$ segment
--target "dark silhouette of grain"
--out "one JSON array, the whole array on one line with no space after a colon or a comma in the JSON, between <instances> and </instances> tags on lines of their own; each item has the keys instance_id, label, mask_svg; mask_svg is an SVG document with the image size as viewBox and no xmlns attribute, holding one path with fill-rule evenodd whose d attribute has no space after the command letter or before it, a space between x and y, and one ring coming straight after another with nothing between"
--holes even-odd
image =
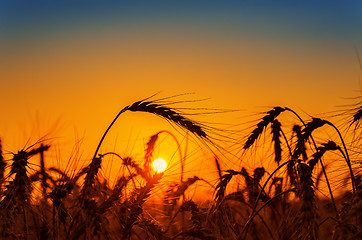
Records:
<instances>
[{"instance_id":1,"label":"dark silhouette of grain","mask_svg":"<svg viewBox=\"0 0 362 240\"><path fill-rule=\"evenodd\" d=\"M279 107L274 107L273 109L267 112L267 113L257 125L257 126L252 132L248 138L246 142L243 147L245 149L246 149L250 148L253 144L259 137L267 126L272 123L275 119L281 112L285 111L285 108Z\"/></svg>"},{"instance_id":2,"label":"dark silhouette of grain","mask_svg":"<svg viewBox=\"0 0 362 240\"><path fill-rule=\"evenodd\" d=\"M282 156L281 139L280 141L281 133L281 123L277 120L276 119L272 122L271 126L272 132L272 140L274 143L274 150L275 156L274 161L279 165Z\"/></svg>"},{"instance_id":3,"label":"dark silhouette of grain","mask_svg":"<svg viewBox=\"0 0 362 240\"><path fill-rule=\"evenodd\" d=\"M362 233L362 181L360 166L360 136L352 133L354 142L348 145L349 127L337 127L328 120L314 117L307 123L290 108L275 107L264 115L242 146L244 150L255 147L253 152L244 151L243 159L223 151L228 148L218 148L219 152L210 151L210 140L204 129L211 129L188 118L186 114L168 106L160 101L150 101L146 99L132 104L122 109L107 129L97 147L90 164L82 166L77 170L68 167L64 170L58 167L48 167L51 154L45 154L51 146L42 141L9 155L0 142L0 239L113 239L134 240L143 239L178 240L185 239L230 240L272 239L276 240L293 239L362 239ZM122 157L122 153L110 152L98 154L99 148L117 118L126 111L147 112L161 117L196 137L199 150L211 161L210 176L194 175L195 169L188 169L186 162L199 164L199 159L189 159L186 153L182 155L180 144L174 134L163 129L151 136L145 146L144 155ZM175 171L156 173L150 167L155 149L160 134L165 132L175 139L180 154L181 166ZM103 174L108 171L102 168L102 162L108 160L108 156L115 156L119 171L114 180ZM361 116L359 107L345 113L354 112L353 121L349 118L345 124L359 124ZM267 147L255 143L269 126L271 130L264 140ZM284 111L293 113L293 119L277 118ZM252 166L252 162L260 157L262 161L259 166ZM322 128L328 132L328 137L315 130ZM339 169L332 167L335 162L345 164ZM334 185L330 186L326 173L332 177ZM77 162L69 162L70 166L79 166ZM260 146L269 152L258 151ZM230 168L225 172L221 166ZM196 200L196 196L206 198ZM83 158L71 161L84 161ZM333 151L337 154L326 154ZM329 194L325 194L328 186ZM323 161L328 162L324 167Z\"/></svg>"}]
</instances>

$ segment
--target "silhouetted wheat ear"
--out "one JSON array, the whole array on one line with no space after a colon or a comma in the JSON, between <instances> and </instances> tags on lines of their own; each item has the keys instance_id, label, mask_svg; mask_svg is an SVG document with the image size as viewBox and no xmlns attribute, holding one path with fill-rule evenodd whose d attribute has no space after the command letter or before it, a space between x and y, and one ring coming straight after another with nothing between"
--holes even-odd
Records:
<instances>
[{"instance_id":1,"label":"silhouetted wheat ear","mask_svg":"<svg viewBox=\"0 0 362 240\"><path fill-rule=\"evenodd\" d=\"M305 142L309 137L310 137L312 132L318 128L319 128L326 124L327 122L325 120L318 118L312 118L312 121L308 122L302 132L302 135Z\"/></svg>"},{"instance_id":2,"label":"silhouetted wheat ear","mask_svg":"<svg viewBox=\"0 0 362 240\"><path fill-rule=\"evenodd\" d=\"M103 213L105 212L114 205L114 203L118 201L120 199L122 190L126 187L127 183L134 177L137 176L133 174L128 177L127 178L123 176L118 179L116 183L115 187L112 192L106 200L97 206L98 213L99 212Z\"/></svg>"},{"instance_id":3,"label":"silhouetted wheat ear","mask_svg":"<svg viewBox=\"0 0 362 240\"><path fill-rule=\"evenodd\" d=\"M2 220L0 223L0 233L4 236L1 232L10 232L12 227L12 223L21 211L24 217L25 215L26 208L30 206L30 199L32 188L30 180L27 174L28 160L30 157L43 151L47 150L50 146L41 146L41 147L33 149L29 151L23 150L17 151L19 152L13 155L13 162L11 166L10 172L10 176L15 175L13 180L9 182L5 191L3 199L0 202L0 207L2 210L0 214ZM23 233L22 238L26 239L28 236L28 229L27 225L26 218L24 218L23 225Z\"/></svg>"},{"instance_id":4,"label":"silhouetted wheat ear","mask_svg":"<svg viewBox=\"0 0 362 240\"><path fill-rule=\"evenodd\" d=\"M353 116L353 120L351 124L352 124L359 121L361 119L362 115L362 109L359 109Z\"/></svg>"},{"instance_id":5,"label":"silhouetted wheat ear","mask_svg":"<svg viewBox=\"0 0 362 240\"><path fill-rule=\"evenodd\" d=\"M259 183L261 179L264 175L266 172L264 168L265 167L258 167L260 168L255 168L254 171L253 177L255 182Z\"/></svg>"},{"instance_id":6,"label":"silhouetted wheat ear","mask_svg":"<svg viewBox=\"0 0 362 240\"><path fill-rule=\"evenodd\" d=\"M15 174L14 180L10 182L4 194L4 198L1 202L1 206L7 208L10 206L15 207L14 205L19 204L23 204L29 199L30 195L30 182L27 175L27 171L26 166L27 168L28 160L29 156L27 152L22 150L17 153L13 155L13 161L10 172L10 176Z\"/></svg>"},{"instance_id":7,"label":"silhouetted wheat ear","mask_svg":"<svg viewBox=\"0 0 362 240\"><path fill-rule=\"evenodd\" d=\"M102 158L100 157L98 158L93 159L92 163L90 164L86 170L86 176L85 178L83 187L81 191L82 191L82 198L83 198L87 195L90 195L89 192L95 180L96 174L97 176L98 171L101 167ZM84 199L82 199L83 202Z\"/></svg>"},{"instance_id":8,"label":"silhouetted wheat ear","mask_svg":"<svg viewBox=\"0 0 362 240\"><path fill-rule=\"evenodd\" d=\"M135 169L136 173L143 177L144 179L148 180L151 176L148 170L149 169L143 169L134 161L133 161L131 157L127 157L123 159L123 163L125 166L129 166Z\"/></svg>"},{"instance_id":9,"label":"silhouetted wheat ear","mask_svg":"<svg viewBox=\"0 0 362 240\"><path fill-rule=\"evenodd\" d=\"M318 239L318 225L316 221L317 215L315 200L315 195L312 177L312 170L307 164L299 162L298 169L300 184L299 194L298 194L302 201L302 203L300 211L301 211L299 227L299 233L302 239Z\"/></svg>"},{"instance_id":10,"label":"silhouetted wheat ear","mask_svg":"<svg viewBox=\"0 0 362 240\"><path fill-rule=\"evenodd\" d=\"M138 101L127 107L124 109L127 110L137 112L146 112L154 114L164 118L184 128L194 134L202 138L206 139L207 135L201 126L197 125L196 123L191 120L184 117L174 110L170 108L160 104L157 104L151 101Z\"/></svg>"},{"instance_id":11,"label":"silhouetted wheat ear","mask_svg":"<svg viewBox=\"0 0 362 240\"><path fill-rule=\"evenodd\" d=\"M181 212L186 211L190 211L192 215L191 218L192 223L195 228L201 228L201 225L203 221L204 220L202 215L198 208L198 206L194 201L190 200L183 202L179 210Z\"/></svg>"},{"instance_id":12,"label":"silhouetted wheat ear","mask_svg":"<svg viewBox=\"0 0 362 240\"><path fill-rule=\"evenodd\" d=\"M146 145L147 145L147 147L145 151L145 161L144 165L145 169L148 169L151 162L152 157L154 150L155 145L157 140L159 136L159 133L155 133L157 134L152 135Z\"/></svg>"},{"instance_id":13,"label":"silhouetted wheat ear","mask_svg":"<svg viewBox=\"0 0 362 240\"><path fill-rule=\"evenodd\" d=\"M293 159L298 159L301 154L303 158L303 160L307 160L308 156L307 158L305 143L305 142L303 139L301 126L297 125L294 125L292 130L295 132L297 139L296 149L295 150L292 156Z\"/></svg>"},{"instance_id":14,"label":"silhouetted wheat ear","mask_svg":"<svg viewBox=\"0 0 362 240\"><path fill-rule=\"evenodd\" d=\"M354 129L355 132L360 126L360 120L362 116L362 106L360 106L360 108L353 116L353 120L350 121L349 127L350 127L354 124L355 124Z\"/></svg>"},{"instance_id":15,"label":"silhouetted wheat ear","mask_svg":"<svg viewBox=\"0 0 362 240\"><path fill-rule=\"evenodd\" d=\"M215 199L218 205L219 204L220 204L224 198L227 185L231 180L233 176L240 174L241 173L233 170L226 170L227 173L223 175L220 181L217 185L215 189L216 190Z\"/></svg>"},{"instance_id":16,"label":"silhouetted wheat ear","mask_svg":"<svg viewBox=\"0 0 362 240\"><path fill-rule=\"evenodd\" d=\"M274 195L278 195L278 194L282 193L283 179L284 178L278 177L274 177L271 184L273 187L274 185L275 191Z\"/></svg>"},{"instance_id":17,"label":"silhouetted wheat ear","mask_svg":"<svg viewBox=\"0 0 362 240\"><path fill-rule=\"evenodd\" d=\"M178 197L183 195L188 188L189 187L197 181L201 179L197 176L193 176L195 177L189 178L185 181L179 184L178 185L176 189L174 189L173 193L173 197Z\"/></svg>"},{"instance_id":18,"label":"silhouetted wheat ear","mask_svg":"<svg viewBox=\"0 0 362 240\"><path fill-rule=\"evenodd\" d=\"M43 144L39 147L43 149L39 152L40 154L40 167L41 165L40 171L39 171L42 177L41 179L41 183L43 198L43 200L46 204L47 194L47 188L49 188L49 185L47 181L49 179L49 175L46 171L45 165L44 152L44 151L48 149L45 149Z\"/></svg>"},{"instance_id":19,"label":"silhouetted wheat ear","mask_svg":"<svg viewBox=\"0 0 362 240\"><path fill-rule=\"evenodd\" d=\"M45 151L51 146L46 146L42 145L41 147L33 149L29 151L22 150L17 153L13 155L13 161L10 172L10 176L15 174L14 180L10 182L6 192L4 198L1 202L1 204L8 203L9 200L15 201L20 204L27 204L30 199L31 190L31 186L29 178L27 174L28 160L30 157L43 151ZM15 205L15 202L11 202L12 205Z\"/></svg>"},{"instance_id":20,"label":"silhouetted wheat ear","mask_svg":"<svg viewBox=\"0 0 362 240\"><path fill-rule=\"evenodd\" d=\"M129 204L128 210L129 214L124 225L124 234L122 238L123 240L128 239L129 235L131 234L132 228L135 224L139 217L139 216L143 211L142 207L147 198L151 195L151 191L159 181L162 178L163 174L161 173L156 173L152 178L147 181L146 185L140 188L135 189L135 191L128 204Z\"/></svg>"},{"instance_id":21,"label":"silhouetted wheat ear","mask_svg":"<svg viewBox=\"0 0 362 240\"><path fill-rule=\"evenodd\" d=\"M10 232L14 230L12 230L14 222L22 209L23 211L28 202L29 203L31 191L30 190L31 185L27 175L27 167L29 155L26 151L22 150L13 155L13 162L11 166L10 175L11 176L15 174L14 180L9 182L3 195L4 196L0 203L0 209L1 207L0 215L2 220L0 222L0 233L3 239L11 239L11 235ZM26 231L24 231L24 235L22 234L19 236L23 237L27 236ZM26 223L24 223L24 227L26 227Z\"/></svg>"},{"instance_id":22,"label":"silhouetted wheat ear","mask_svg":"<svg viewBox=\"0 0 362 240\"><path fill-rule=\"evenodd\" d=\"M127 106L120 111L113 120L104 133L97 147L93 156L92 161L89 166L94 171L99 171L94 169L101 165L99 163L97 166L96 161L98 152L106 136L109 131L121 114L127 111L140 112L146 112L154 114L174 123L179 126L189 131L195 135L205 140L209 141L208 136L201 126L200 126L193 121L184 117L179 113L172 109L164 105L160 104L150 101L141 100L141 101L136 102L131 105ZM90 179L93 178L89 176L88 177L89 173L87 173L86 179ZM84 187L89 187L88 184L83 186L82 192L84 192ZM92 187L92 182L90 182L90 187Z\"/></svg>"},{"instance_id":23,"label":"silhouetted wheat ear","mask_svg":"<svg viewBox=\"0 0 362 240\"><path fill-rule=\"evenodd\" d=\"M246 169L243 167L240 173L244 177L246 185L247 194L249 199L249 203L254 204L261 190L259 183L261 179L264 175L266 171L263 167L257 168L254 169L254 173L252 178L250 176ZM260 195L260 199L264 202L268 201L270 199L268 195L264 192L263 191Z\"/></svg>"},{"instance_id":24,"label":"silhouetted wheat ear","mask_svg":"<svg viewBox=\"0 0 362 240\"><path fill-rule=\"evenodd\" d=\"M282 112L285 111L285 108L279 107L274 107L273 109L267 112L267 113L257 125L257 127L253 130L251 134L248 138L246 142L243 147L245 149L247 149L252 146L252 145L259 137L263 131L269 124L273 122L278 115Z\"/></svg>"},{"instance_id":25,"label":"silhouetted wheat ear","mask_svg":"<svg viewBox=\"0 0 362 240\"><path fill-rule=\"evenodd\" d=\"M302 130L302 134L299 136L297 142L296 147L292 156L293 159L298 159L301 154L305 151L305 143L309 138L314 130L315 130L321 127L326 124L328 122L319 118L313 118L311 119L313 120L306 124L305 128Z\"/></svg>"},{"instance_id":26,"label":"silhouetted wheat ear","mask_svg":"<svg viewBox=\"0 0 362 240\"><path fill-rule=\"evenodd\" d=\"M5 163L3 156L2 149L1 138L0 140L0 195L1 193L1 186L4 179L4 173L6 165L6 161Z\"/></svg>"},{"instance_id":27,"label":"silhouetted wheat ear","mask_svg":"<svg viewBox=\"0 0 362 240\"><path fill-rule=\"evenodd\" d=\"M169 187L168 191L167 189L164 198L165 208L168 213L171 213L173 210L176 204L178 199L180 199L180 197L184 195L185 191L192 185L196 182L196 181L201 180L198 176L194 176L193 178L188 178L186 181L179 183L174 184L169 186Z\"/></svg>"},{"instance_id":28,"label":"silhouetted wheat ear","mask_svg":"<svg viewBox=\"0 0 362 240\"><path fill-rule=\"evenodd\" d=\"M325 153L326 151L341 150L339 146L334 142L332 141L327 142L329 143L323 143L322 146L318 147L317 148L317 152L316 152L312 155L312 159L308 162L309 167L313 170L315 166L321 158Z\"/></svg>"},{"instance_id":29,"label":"silhouetted wheat ear","mask_svg":"<svg viewBox=\"0 0 362 240\"><path fill-rule=\"evenodd\" d=\"M289 177L290 185L292 186L296 186L297 180L297 176L295 168L295 162L292 161L287 164L287 173Z\"/></svg>"},{"instance_id":30,"label":"silhouetted wheat ear","mask_svg":"<svg viewBox=\"0 0 362 240\"><path fill-rule=\"evenodd\" d=\"M279 164L281 160L282 152L280 136L281 138L281 123L277 120L276 119L272 122L271 127L272 131L272 140L274 143L274 150L275 156L274 160L279 166Z\"/></svg>"}]
</instances>

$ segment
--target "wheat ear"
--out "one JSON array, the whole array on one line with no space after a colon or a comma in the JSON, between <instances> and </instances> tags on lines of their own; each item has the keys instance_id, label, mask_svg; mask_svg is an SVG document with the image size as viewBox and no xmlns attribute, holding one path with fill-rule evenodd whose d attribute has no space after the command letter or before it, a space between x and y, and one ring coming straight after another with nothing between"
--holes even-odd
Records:
<instances>
[{"instance_id":1,"label":"wheat ear","mask_svg":"<svg viewBox=\"0 0 362 240\"><path fill-rule=\"evenodd\" d=\"M312 141L315 148L317 150L317 146L311 134L314 130L326 124L331 124L330 122L317 118L312 118L312 121L306 124L304 122L300 116L295 112L291 109L287 108L287 110L291 112L297 116L303 124L305 128L303 130L299 137L298 135L297 145L295 150L292 156L292 158L297 159L301 153L306 160L306 153L302 154L305 150L305 146L304 144L306 140L310 137ZM323 174L325 177L332 203L334 205L334 209L337 209L332 190L329 181L322 159L323 158L319 158L319 162L320 162L322 168ZM351 168L349 162L346 157L346 160L351 172ZM340 133L336 127L332 124L332 128L333 126L337 131L340 137ZM337 210L336 212L336 216L339 220L339 214ZM354 185L353 182L353 176L352 178L352 189ZM352 177L353 175L353 171L351 175ZM342 141L343 143L343 140L341 136Z\"/></svg>"},{"instance_id":2,"label":"wheat ear","mask_svg":"<svg viewBox=\"0 0 362 240\"><path fill-rule=\"evenodd\" d=\"M138 112L146 112L154 114L163 118L191 132L196 136L201 138L204 140L208 140L208 136L201 126L195 122L183 116L175 110L162 104L156 103L153 101L146 101L148 99L137 101L131 105L127 106L120 111L113 120L104 133L96 149L91 162L89 166L89 170L87 173L86 179L94 179L94 176L88 176L98 172L98 169L94 169L101 166L97 162L97 155L100 148L106 136L109 131L121 114L127 111ZM85 192L85 189L91 186L93 181L88 181L83 187L82 192Z\"/></svg>"},{"instance_id":3,"label":"wheat ear","mask_svg":"<svg viewBox=\"0 0 362 240\"><path fill-rule=\"evenodd\" d=\"M5 168L7 164L6 163L4 160L2 152L2 148L1 139L0 140L0 197L2 194L2 185L5 181L4 176Z\"/></svg>"},{"instance_id":4,"label":"wheat ear","mask_svg":"<svg viewBox=\"0 0 362 240\"><path fill-rule=\"evenodd\" d=\"M272 131L272 140L274 143L274 150L275 156L274 161L279 165L282 156L281 139L280 141L281 133L281 123L277 120L276 119L272 122L271 127Z\"/></svg>"},{"instance_id":5,"label":"wheat ear","mask_svg":"<svg viewBox=\"0 0 362 240\"><path fill-rule=\"evenodd\" d=\"M274 107L273 109L267 112L267 113L257 125L257 126L252 132L248 138L246 142L243 147L245 149L246 149L250 148L253 144L259 137L267 126L274 121L277 116L282 112L286 110L285 108L279 107Z\"/></svg>"},{"instance_id":6,"label":"wheat ear","mask_svg":"<svg viewBox=\"0 0 362 240\"><path fill-rule=\"evenodd\" d=\"M302 201L301 210L300 208L301 213L299 227L299 235L303 239L307 239L307 236L310 236L310 239L317 239L318 233L318 225L316 221L317 216L315 200L315 195L313 182L312 177L312 171L311 167L304 163L299 162L297 169L300 177L300 184L299 195Z\"/></svg>"}]
</instances>

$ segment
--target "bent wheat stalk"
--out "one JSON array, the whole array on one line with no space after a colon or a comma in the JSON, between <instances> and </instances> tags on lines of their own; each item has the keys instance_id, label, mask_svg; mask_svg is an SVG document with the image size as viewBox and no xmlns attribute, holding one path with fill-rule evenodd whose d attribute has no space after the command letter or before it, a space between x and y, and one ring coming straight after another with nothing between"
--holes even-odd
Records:
<instances>
[{"instance_id":1,"label":"bent wheat stalk","mask_svg":"<svg viewBox=\"0 0 362 240\"><path fill-rule=\"evenodd\" d=\"M335 125L330 122L326 120L325 119L325 123L333 128L334 128L338 135L342 143L343 148L345 153L343 154L342 150L341 152L344 157L350 172L351 181L352 187L352 191L354 195L356 191L356 182L352 167L348 152L348 151L343 138L339 130Z\"/></svg>"},{"instance_id":2,"label":"bent wheat stalk","mask_svg":"<svg viewBox=\"0 0 362 240\"><path fill-rule=\"evenodd\" d=\"M295 147L300 149L299 150L299 151L303 152L305 148L304 142L310 137L315 148L317 151L317 146L315 141L312 135L312 132L316 129L323 126L325 124L329 124L329 122L328 121L317 118L313 118L312 121L306 124L298 114L291 109L286 109L291 112L297 116L305 127L303 131L299 137L298 135L297 147ZM326 182L329 192L333 206L334 206L335 212L337 219L339 219L339 215L334 198L334 197L329 181L322 158L319 158L319 161L322 168L323 174L325 178ZM295 154L297 154L297 159L299 157L298 153L295 153L298 151L296 148L296 150L293 154L292 158L296 158ZM300 150L303 149L303 151ZM306 158L306 153L305 156Z\"/></svg>"},{"instance_id":3,"label":"bent wheat stalk","mask_svg":"<svg viewBox=\"0 0 362 240\"><path fill-rule=\"evenodd\" d=\"M295 162L297 162L298 161L293 159L288 161L287 161L282 164L275 169L269 176L264 183L261 188L261 190L258 195L256 199L252 209L252 213L249 215L251 216L255 213L258 203L261 197L263 191L265 191L265 189L268 183L272 178L274 174L284 166L289 164L293 164L293 166Z\"/></svg>"},{"instance_id":4,"label":"bent wheat stalk","mask_svg":"<svg viewBox=\"0 0 362 240\"><path fill-rule=\"evenodd\" d=\"M248 220L245 224L241 232L239 234L238 240L245 239L246 236L244 236L245 233L251 223L254 219L259 213L259 212L267 206L274 200L285 194L287 194L290 192L295 192L299 189L295 188L293 188L284 191L278 194L271 198L266 202L256 211L250 216Z\"/></svg>"},{"instance_id":5,"label":"bent wheat stalk","mask_svg":"<svg viewBox=\"0 0 362 240\"><path fill-rule=\"evenodd\" d=\"M121 114L127 111L138 112L146 112L154 114L163 118L189 131L198 137L204 140L209 140L208 136L201 126L195 122L183 116L175 110L160 103L156 103L156 101L146 101L149 99L144 99L136 102L131 105L127 106L120 111L113 120L104 133L96 149L93 157L91 162L89 166L89 170L87 173L86 179L94 179L88 175L93 174L98 172L95 168L100 167L100 164L96 164L99 159L97 156L99 150L107 134ZM90 181L89 184L84 184L82 190L83 194L92 184L92 181Z\"/></svg>"},{"instance_id":6,"label":"bent wheat stalk","mask_svg":"<svg viewBox=\"0 0 362 240\"><path fill-rule=\"evenodd\" d=\"M167 130L162 130L156 133L157 134L152 135L146 145L147 145L145 156L144 158L145 158L144 168L147 170L149 169L149 165L150 165L156 142L157 141L160 134L162 133L166 133L170 135L174 140L177 146L177 149L179 153L181 169L181 182L183 182L184 168L185 157L182 154L181 147L180 143L176 137L173 133Z\"/></svg>"}]
</instances>

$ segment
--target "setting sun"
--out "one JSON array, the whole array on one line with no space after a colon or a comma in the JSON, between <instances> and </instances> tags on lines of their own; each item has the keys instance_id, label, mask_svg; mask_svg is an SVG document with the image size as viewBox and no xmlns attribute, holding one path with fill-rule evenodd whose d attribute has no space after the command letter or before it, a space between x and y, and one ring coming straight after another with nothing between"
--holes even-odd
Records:
<instances>
[{"instance_id":1,"label":"setting sun","mask_svg":"<svg viewBox=\"0 0 362 240\"><path fill-rule=\"evenodd\" d=\"M153 163L153 167L156 172L162 172L166 169L167 165L166 161L164 159L160 158L156 159Z\"/></svg>"}]
</instances>

